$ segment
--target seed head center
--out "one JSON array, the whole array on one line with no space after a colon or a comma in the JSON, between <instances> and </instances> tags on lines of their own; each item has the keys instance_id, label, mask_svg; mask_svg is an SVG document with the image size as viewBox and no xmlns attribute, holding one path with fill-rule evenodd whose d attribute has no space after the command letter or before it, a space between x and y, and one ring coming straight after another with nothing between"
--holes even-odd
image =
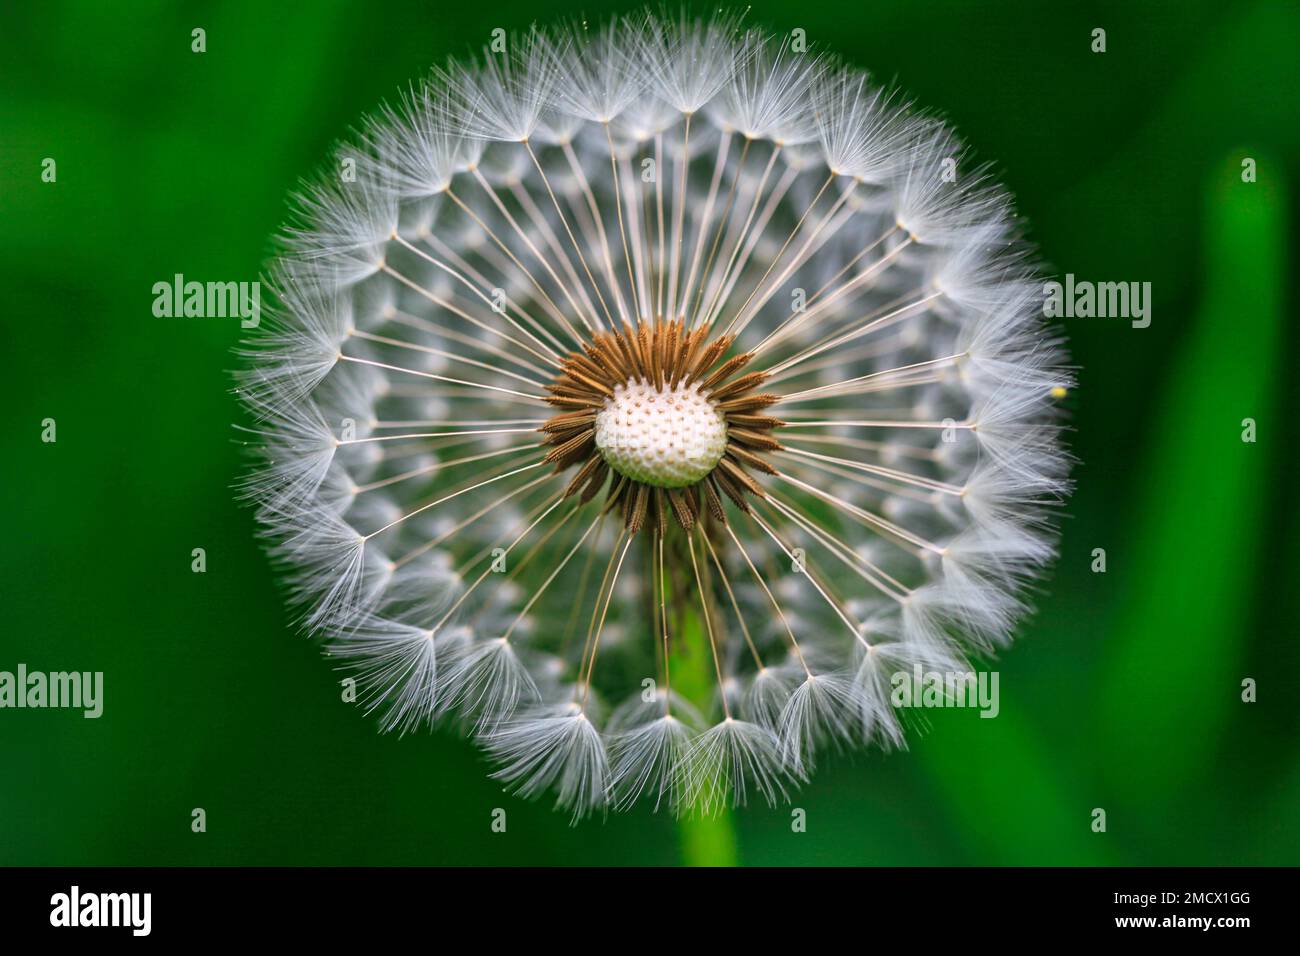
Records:
<instances>
[{"instance_id":1,"label":"seed head center","mask_svg":"<svg viewBox=\"0 0 1300 956\"><path fill-rule=\"evenodd\" d=\"M658 387L644 380L630 380L615 387L614 395L597 414L595 424L595 442L597 449L611 468L630 479L658 487L679 488L694 484L708 475L723 457L727 443L727 425L724 415L694 384Z\"/></svg>"}]
</instances>

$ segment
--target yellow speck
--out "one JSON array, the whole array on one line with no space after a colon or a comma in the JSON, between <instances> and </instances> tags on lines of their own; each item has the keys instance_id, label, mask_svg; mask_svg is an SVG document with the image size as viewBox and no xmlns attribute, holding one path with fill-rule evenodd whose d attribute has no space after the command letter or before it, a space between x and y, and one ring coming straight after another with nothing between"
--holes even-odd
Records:
<instances>
[{"instance_id":1,"label":"yellow speck","mask_svg":"<svg viewBox=\"0 0 1300 956\"><path fill-rule=\"evenodd\" d=\"M1058 400L1063 398L1068 394L1068 390L1062 386L1057 386L1052 388L1050 393L1053 398Z\"/></svg>"}]
</instances>

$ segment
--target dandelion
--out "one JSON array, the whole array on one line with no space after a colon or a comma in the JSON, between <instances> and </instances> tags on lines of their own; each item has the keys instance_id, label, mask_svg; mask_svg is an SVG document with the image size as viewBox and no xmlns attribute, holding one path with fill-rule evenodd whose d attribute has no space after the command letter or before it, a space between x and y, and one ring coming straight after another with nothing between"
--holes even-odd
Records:
<instances>
[{"instance_id":1,"label":"dandelion","mask_svg":"<svg viewBox=\"0 0 1300 956\"><path fill-rule=\"evenodd\" d=\"M831 56L801 52L725 13L699 19L641 16L525 31L474 63L449 63L368 121L303 196L273 271L278 307L251 344L239 391L255 417L257 464L245 487L304 625L357 681L361 699L387 729L452 726L482 742L504 784L527 796L547 792L575 816L642 803L679 813L786 796L809 777L823 750L902 746L903 730L889 700L891 675L918 665L952 671L1005 645L1024 610L1024 587L1054 556L1052 513L1069 489L1053 396L1070 383L1061 345L1036 308L1036 272L1006 196L970 158L952 130Z\"/></svg>"}]
</instances>

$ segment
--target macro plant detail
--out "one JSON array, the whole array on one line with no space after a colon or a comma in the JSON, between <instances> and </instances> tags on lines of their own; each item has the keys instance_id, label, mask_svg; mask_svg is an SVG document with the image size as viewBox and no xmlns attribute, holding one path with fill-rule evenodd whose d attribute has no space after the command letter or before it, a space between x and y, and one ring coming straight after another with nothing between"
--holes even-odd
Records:
<instances>
[{"instance_id":1,"label":"macro plant detail","mask_svg":"<svg viewBox=\"0 0 1300 956\"><path fill-rule=\"evenodd\" d=\"M1006 195L969 159L957 134L852 67L718 13L705 19L646 16L525 31L473 63L450 62L369 120L303 195L273 272L278 306L249 345L239 390L255 419L257 464L245 487L304 624L350 675L386 730L446 724L480 740L506 784L526 796L549 791L576 817L641 801L679 813L714 810L756 794L775 803L808 778L821 749L903 745L903 729L890 701L890 675L915 667L950 672L1009 643L1027 585L1055 555L1052 517L1069 488L1055 395L1072 384L1060 338L1042 322L1039 277Z\"/></svg>"}]
</instances>

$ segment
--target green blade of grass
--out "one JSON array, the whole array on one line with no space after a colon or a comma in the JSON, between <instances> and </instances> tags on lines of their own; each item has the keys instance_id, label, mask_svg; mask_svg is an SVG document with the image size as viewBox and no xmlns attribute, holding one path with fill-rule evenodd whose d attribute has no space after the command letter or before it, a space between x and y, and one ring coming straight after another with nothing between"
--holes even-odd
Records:
<instances>
[{"instance_id":1,"label":"green blade of grass","mask_svg":"<svg viewBox=\"0 0 1300 956\"><path fill-rule=\"evenodd\" d=\"M1187 323L1183 351L1161 393L1150 396L1158 408L1140 483L1142 493L1134 513L1132 538L1111 554L1112 573L1122 573L1125 591L1107 641L1109 666L1100 700L1102 728L1110 753L1107 765L1110 791L1151 808L1188 785L1213 757L1230 708L1240 702L1240 664L1264 519L1262 510L1270 447L1281 428L1273 405L1282 361L1285 201L1276 163L1249 149L1233 154L1215 176L1209 192L1204 241L1204 295L1196 315ZM1243 156L1258 160L1258 183L1241 181ZM1257 442L1242 440L1243 419L1256 421Z\"/></svg>"},{"instance_id":2,"label":"green blade of grass","mask_svg":"<svg viewBox=\"0 0 1300 956\"><path fill-rule=\"evenodd\" d=\"M966 710L932 712L933 731L913 745L916 754L945 798L953 819L974 862L984 865L1101 865L1112 861L1104 835L1091 832L1094 796L1069 787L1057 774L1034 730L1015 709L1014 702L1003 696L1001 711L995 719L984 719Z\"/></svg>"}]
</instances>

